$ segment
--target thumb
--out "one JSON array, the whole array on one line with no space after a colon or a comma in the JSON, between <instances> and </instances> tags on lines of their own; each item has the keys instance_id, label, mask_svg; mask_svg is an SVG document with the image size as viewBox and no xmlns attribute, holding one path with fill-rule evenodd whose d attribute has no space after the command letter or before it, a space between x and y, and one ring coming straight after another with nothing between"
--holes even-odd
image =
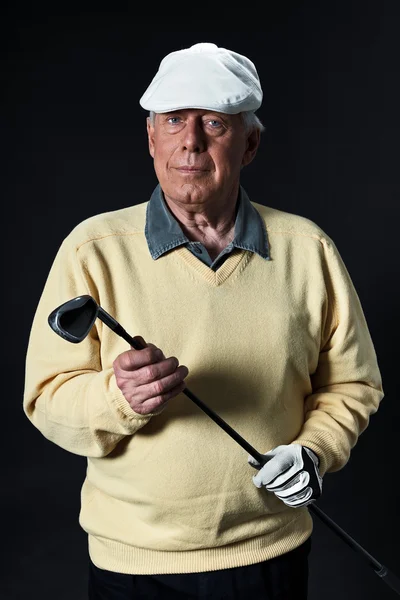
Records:
<instances>
[{"instance_id":1,"label":"thumb","mask_svg":"<svg viewBox=\"0 0 400 600\"><path fill-rule=\"evenodd\" d=\"M248 455L248 461L249 465L258 470L259 469L260 469L262 465L261 465L259 461L255 459L252 455Z\"/></svg>"},{"instance_id":2,"label":"thumb","mask_svg":"<svg viewBox=\"0 0 400 600\"><path fill-rule=\"evenodd\" d=\"M273 450L263 454L263 459L262 463L261 463L251 455L248 455L248 463L253 467L258 470L259 470L268 462L274 457L274 450Z\"/></svg>"},{"instance_id":3,"label":"thumb","mask_svg":"<svg viewBox=\"0 0 400 600\"><path fill-rule=\"evenodd\" d=\"M145 348L148 346L142 336L136 335L138 336L133 337L133 344L131 347L136 350L140 350Z\"/></svg>"}]
</instances>

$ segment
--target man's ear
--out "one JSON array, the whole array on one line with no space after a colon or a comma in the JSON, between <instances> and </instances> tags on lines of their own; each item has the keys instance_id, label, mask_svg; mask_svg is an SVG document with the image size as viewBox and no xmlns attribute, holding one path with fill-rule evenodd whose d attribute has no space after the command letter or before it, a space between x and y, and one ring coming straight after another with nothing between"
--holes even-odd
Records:
<instances>
[{"instance_id":1,"label":"man's ear","mask_svg":"<svg viewBox=\"0 0 400 600\"><path fill-rule=\"evenodd\" d=\"M260 129L253 129L249 135L247 139L246 145L246 149L242 159L242 167L248 165L254 158L257 152L260 142Z\"/></svg>"},{"instance_id":2,"label":"man's ear","mask_svg":"<svg viewBox=\"0 0 400 600\"><path fill-rule=\"evenodd\" d=\"M148 137L149 151L150 155L154 158L154 152L155 144L154 140L155 132L154 128L149 117L148 116L146 120Z\"/></svg>"}]
</instances>

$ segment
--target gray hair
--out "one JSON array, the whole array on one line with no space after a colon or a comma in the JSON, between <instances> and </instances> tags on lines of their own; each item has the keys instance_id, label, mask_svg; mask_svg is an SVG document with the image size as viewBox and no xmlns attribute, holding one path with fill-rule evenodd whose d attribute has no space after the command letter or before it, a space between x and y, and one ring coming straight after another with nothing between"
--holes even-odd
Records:
<instances>
[{"instance_id":1,"label":"gray hair","mask_svg":"<svg viewBox=\"0 0 400 600\"><path fill-rule=\"evenodd\" d=\"M262 123L259 118L254 111L245 111L240 113L243 121L246 133L247 134L254 130L259 130L261 134L265 130L265 126Z\"/></svg>"},{"instance_id":2,"label":"gray hair","mask_svg":"<svg viewBox=\"0 0 400 600\"><path fill-rule=\"evenodd\" d=\"M265 130L264 126L257 115L256 115L254 111L245 111L239 114L241 114L246 134L248 134L253 130L260 130L260 134ZM150 110L149 117L150 121L152 125L154 125L155 119L155 112Z\"/></svg>"}]
</instances>

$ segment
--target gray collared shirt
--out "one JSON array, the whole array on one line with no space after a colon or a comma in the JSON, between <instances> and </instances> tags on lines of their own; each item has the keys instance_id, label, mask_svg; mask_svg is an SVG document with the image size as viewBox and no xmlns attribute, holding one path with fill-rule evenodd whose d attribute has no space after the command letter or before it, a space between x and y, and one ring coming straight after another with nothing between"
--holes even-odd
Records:
<instances>
[{"instance_id":1,"label":"gray collared shirt","mask_svg":"<svg viewBox=\"0 0 400 600\"><path fill-rule=\"evenodd\" d=\"M146 212L145 234L150 254L154 260L177 247L182 245L189 249L194 255L213 270L217 270L230 254L234 248L244 249L259 254L262 258L269 260L269 248L265 224L259 213L251 203L244 189L240 186L239 193L234 238L218 256L214 261L210 257L205 247L201 242L189 240L183 232L179 223L170 211L165 201L160 185L157 185L149 201Z\"/></svg>"}]
</instances>

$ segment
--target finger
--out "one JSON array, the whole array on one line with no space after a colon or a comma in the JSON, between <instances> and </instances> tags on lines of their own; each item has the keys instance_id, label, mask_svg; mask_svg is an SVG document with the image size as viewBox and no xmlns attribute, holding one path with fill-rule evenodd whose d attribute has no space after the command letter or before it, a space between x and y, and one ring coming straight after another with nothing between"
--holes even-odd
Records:
<instances>
[{"instance_id":1,"label":"finger","mask_svg":"<svg viewBox=\"0 0 400 600\"><path fill-rule=\"evenodd\" d=\"M261 466L258 462L257 464L252 463L249 461L250 466L255 469L258 470L262 467Z\"/></svg>"},{"instance_id":2,"label":"finger","mask_svg":"<svg viewBox=\"0 0 400 600\"><path fill-rule=\"evenodd\" d=\"M139 404L134 407L135 412L139 414L148 414L157 411L170 400L175 397L185 389L186 384L183 380L179 384L167 392L161 395L156 397L150 398Z\"/></svg>"},{"instance_id":3,"label":"finger","mask_svg":"<svg viewBox=\"0 0 400 600\"><path fill-rule=\"evenodd\" d=\"M179 360L175 357L170 357L170 358L146 365L139 369L135 373L135 383L139 386L150 384L156 381L163 380L167 377L173 375L177 370L179 366Z\"/></svg>"},{"instance_id":4,"label":"finger","mask_svg":"<svg viewBox=\"0 0 400 600\"><path fill-rule=\"evenodd\" d=\"M262 482L258 476L257 474L255 477L254 475L252 479L254 484L257 488L261 488L263 487L263 483Z\"/></svg>"},{"instance_id":5,"label":"finger","mask_svg":"<svg viewBox=\"0 0 400 600\"><path fill-rule=\"evenodd\" d=\"M300 493L289 497L281 500L287 505L292 507L296 507L303 506L309 503L312 497L312 491L311 487L308 487Z\"/></svg>"},{"instance_id":6,"label":"finger","mask_svg":"<svg viewBox=\"0 0 400 600\"><path fill-rule=\"evenodd\" d=\"M249 465L258 470L260 469L261 465L253 456L249 455L248 457L248 461Z\"/></svg>"},{"instance_id":7,"label":"finger","mask_svg":"<svg viewBox=\"0 0 400 600\"><path fill-rule=\"evenodd\" d=\"M162 352L152 344L147 345L147 347L142 350L136 350L134 349L126 351L119 355L115 362L121 371L135 371L143 367L157 362L162 360Z\"/></svg>"},{"instance_id":8,"label":"finger","mask_svg":"<svg viewBox=\"0 0 400 600\"><path fill-rule=\"evenodd\" d=\"M285 485L281 487L268 491L274 491L275 494L281 498L287 498L291 496L302 492L308 487L310 480L310 474L304 470L303 472L299 473L293 478ZM269 489L267 485L265 489Z\"/></svg>"},{"instance_id":9,"label":"finger","mask_svg":"<svg viewBox=\"0 0 400 600\"><path fill-rule=\"evenodd\" d=\"M262 463L261 463L252 456L250 454L248 457L248 462L250 466L257 470L259 470L267 463L263 461ZM265 455L264 453L264 457L267 457L266 453Z\"/></svg>"},{"instance_id":10,"label":"finger","mask_svg":"<svg viewBox=\"0 0 400 600\"><path fill-rule=\"evenodd\" d=\"M164 396L174 388L182 383L184 378L188 375L188 371L187 366L181 365L171 374L165 377L137 387L135 391L135 398L138 402L147 400L153 398L162 399L166 400Z\"/></svg>"},{"instance_id":11,"label":"finger","mask_svg":"<svg viewBox=\"0 0 400 600\"><path fill-rule=\"evenodd\" d=\"M248 463L255 468L259 469L263 466L278 453L279 453L284 446L278 446L263 455L264 459L262 466L260 462L251 455L248 455Z\"/></svg>"},{"instance_id":12,"label":"finger","mask_svg":"<svg viewBox=\"0 0 400 600\"><path fill-rule=\"evenodd\" d=\"M135 344L134 346L131 346L132 348L137 350L138 348L135 347L135 345L139 346L142 348L146 348L147 346L147 344L142 336L141 336L138 335L133 337L133 340Z\"/></svg>"},{"instance_id":13,"label":"finger","mask_svg":"<svg viewBox=\"0 0 400 600\"><path fill-rule=\"evenodd\" d=\"M269 486L273 487L275 485L280 486L283 484L295 474L295 470L293 468L293 461L291 453L281 452L283 453L276 453L269 462L265 464L253 480L257 487L265 486ZM272 454L272 452L267 454Z\"/></svg>"},{"instance_id":14,"label":"finger","mask_svg":"<svg viewBox=\"0 0 400 600\"><path fill-rule=\"evenodd\" d=\"M166 357L165 356L161 349L154 345L155 344L149 343L148 342L147 347L153 348L156 352L157 356L160 356L160 360L165 360Z\"/></svg>"},{"instance_id":15,"label":"finger","mask_svg":"<svg viewBox=\"0 0 400 600\"><path fill-rule=\"evenodd\" d=\"M159 348L155 345L152 343L146 343L142 337L141 336L137 336L132 339L135 341L139 340L140 345L141 345L144 347L141 349L150 348L154 350L159 353L165 358L165 357L160 348ZM136 349L131 346L131 347L134 351Z\"/></svg>"}]
</instances>

